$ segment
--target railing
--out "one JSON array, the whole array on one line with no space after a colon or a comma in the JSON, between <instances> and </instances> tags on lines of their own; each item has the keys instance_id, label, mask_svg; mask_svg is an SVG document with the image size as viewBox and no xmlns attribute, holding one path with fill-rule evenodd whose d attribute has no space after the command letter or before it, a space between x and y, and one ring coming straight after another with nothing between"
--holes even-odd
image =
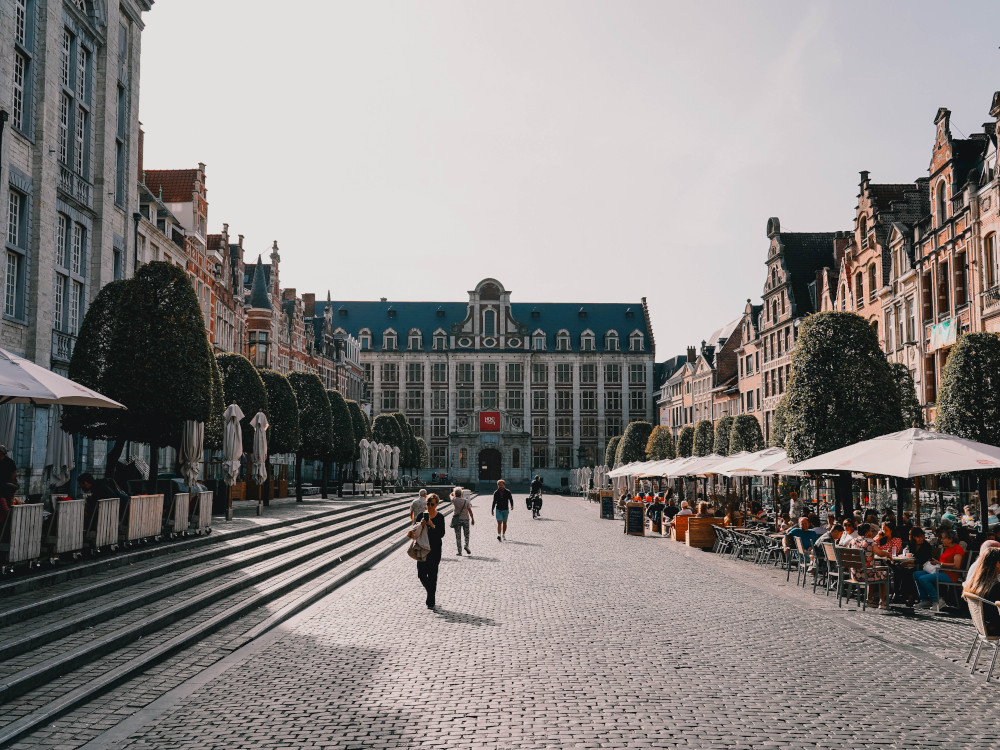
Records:
<instances>
[{"instance_id":1,"label":"railing","mask_svg":"<svg viewBox=\"0 0 1000 750\"><path fill-rule=\"evenodd\" d=\"M76 336L61 331L53 330L52 347L52 351L51 355L53 360L68 363L72 356L75 345Z\"/></svg>"},{"instance_id":2,"label":"railing","mask_svg":"<svg viewBox=\"0 0 1000 750\"><path fill-rule=\"evenodd\" d=\"M999 285L987 290L982 294L984 311L992 309L1000 305L1000 285Z\"/></svg>"},{"instance_id":3,"label":"railing","mask_svg":"<svg viewBox=\"0 0 1000 750\"><path fill-rule=\"evenodd\" d=\"M89 182L74 173L64 165L60 165L59 186L62 190L90 208L92 208L92 188Z\"/></svg>"}]
</instances>

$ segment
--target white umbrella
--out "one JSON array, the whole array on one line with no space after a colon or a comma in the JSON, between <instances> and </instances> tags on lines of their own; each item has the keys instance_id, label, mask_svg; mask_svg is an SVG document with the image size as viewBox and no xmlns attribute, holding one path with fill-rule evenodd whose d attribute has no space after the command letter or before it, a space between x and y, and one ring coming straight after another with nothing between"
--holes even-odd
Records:
<instances>
[{"instance_id":1,"label":"white umbrella","mask_svg":"<svg viewBox=\"0 0 1000 750\"><path fill-rule=\"evenodd\" d=\"M382 479L390 479L391 454L391 446L387 444L382 444L380 448L379 461L379 473Z\"/></svg>"},{"instance_id":2,"label":"white umbrella","mask_svg":"<svg viewBox=\"0 0 1000 750\"><path fill-rule=\"evenodd\" d=\"M399 473L400 448L395 446L391 449L391 457L390 468L391 478L394 482L398 479Z\"/></svg>"},{"instance_id":3,"label":"white umbrella","mask_svg":"<svg viewBox=\"0 0 1000 750\"><path fill-rule=\"evenodd\" d=\"M366 438L362 438L359 442L359 464L362 480L367 482L369 473L368 472L368 458L370 442Z\"/></svg>"},{"instance_id":4,"label":"white umbrella","mask_svg":"<svg viewBox=\"0 0 1000 750\"><path fill-rule=\"evenodd\" d=\"M115 408L125 408L123 405L75 382L0 348L0 403L63 404L67 405Z\"/></svg>"},{"instance_id":5,"label":"white umbrella","mask_svg":"<svg viewBox=\"0 0 1000 750\"><path fill-rule=\"evenodd\" d=\"M711 454L701 457L697 457L692 461L679 468L675 468L671 475L676 476L686 476L691 477L698 476L702 476L715 473L714 468L727 460L727 457L716 454Z\"/></svg>"},{"instance_id":6,"label":"white umbrella","mask_svg":"<svg viewBox=\"0 0 1000 750\"><path fill-rule=\"evenodd\" d=\"M794 469L801 471L849 471L908 478L951 472L1000 468L1000 448L951 435L912 428L864 441L794 464Z\"/></svg>"},{"instance_id":7,"label":"white umbrella","mask_svg":"<svg viewBox=\"0 0 1000 750\"><path fill-rule=\"evenodd\" d=\"M738 476L745 475L750 476L759 475L769 467L788 457L786 453L782 448L771 447L741 457L737 460L729 461L719 467L720 472L730 476Z\"/></svg>"},{"instance_id":8,"label":"white umbrella","mask_svg":"<svg viewBox=\"0 0 1000 750\"><path fill-rule=\"evenodd\" d=\"M17 406L13 403L7 403L0 406L0 444L7 446L12 452L16 434L16 416Z\"/></svg>"},{"instance_id":9,"label":"white umbrella","mask_svg":"<svg viewBox=\"0 0 1000 750\"><path fill-rule=\"evenodd\" d=\"M75 467L75 461L72 437L61 428L61 407L57 404L52 407L52 423L48 436L44 468L50 469L49 480L52 486L57 486L66 483L69 479L72 471Z\"/></svg>"},{"instance_id":10,"label":"white umbrella","mask_svg":"<svg viewBox=\"0 0 1000 750\"><path fill-rule=\"evenodd\" d=\"M240 465L240 459L243 455L242 440L242 429L240 421L244 416L239 406L234 403L229 406L224 413L225 419L225 426L223 444L223 470L225 483L231 486L235 484L239 473Z\"/></svg>"},{"instance_id":11,"label":"white umbrella","mask_svg":"<svg viewBox=\"0 0 1000 750\"><path fill-rule=\"evenodd\" d=\"M266 415L261 411L256 414L251 422L255 431L253 445L253 470L252 477L259 486L267 480L267 470L266 463L268 456L267 431L269 424Z\"/></svg>"},{"instance_id":12,"label":"white umbrella","mask_svg":"<svg viewBox=\"0 0 1000 750\"><path fill-rule=\"evenodd\" d=\"M203 455L204 423L199 421L187 420L183 423L180 449L178 458L179 460L181 473L185 478L188 488L192 492L201 470Z\"/></svg>"},{"instance_id":13,"label":"white umbrella","mask_svg":"<svg viewBox=\"0 0 1000 750\"><path fill-rule=\"evenodd\" d=\"M381 451L381 445L376 442L371 442L369 448L369 475L373 482L379 480L379 458Z\"/></svg>"}]
</instances>

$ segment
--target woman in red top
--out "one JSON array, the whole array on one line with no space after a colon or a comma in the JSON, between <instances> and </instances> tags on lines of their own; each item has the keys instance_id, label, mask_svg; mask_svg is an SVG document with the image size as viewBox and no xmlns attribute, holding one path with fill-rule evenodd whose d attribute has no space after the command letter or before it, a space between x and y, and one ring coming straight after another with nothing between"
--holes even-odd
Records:
<instances>
[{"instance_id":1,"label":"woman in red top","mask_svg":"<svg viewBox=\"0 0 1000 750\"><path fill-rule=\"evenodd\" d=\"M945 604L938 600L936 581L958 582L958 571L961 570L966 551L958 544L954 531L949 528L940 530L939 536L943 550L939 560L941 569L935 572L928 572L921 570L915 571L913 575L921 600L916 608L929 608L933 607L935 611L940 611Z\"/></svg>"},{"instance_id":2,"label":"woman in red top","mask_svg":"<svg viewBox=\"0 0 1000 750\"><path fill-rule=\"evenodd\" d=\"M901 553L903 545L903 541L895 532L894 525L888 521L884 521L881 526L881 531L878 535L875 540L876 545L882 549L886 554L886 556L896 556Z\"/></svg>"}]
</instances>

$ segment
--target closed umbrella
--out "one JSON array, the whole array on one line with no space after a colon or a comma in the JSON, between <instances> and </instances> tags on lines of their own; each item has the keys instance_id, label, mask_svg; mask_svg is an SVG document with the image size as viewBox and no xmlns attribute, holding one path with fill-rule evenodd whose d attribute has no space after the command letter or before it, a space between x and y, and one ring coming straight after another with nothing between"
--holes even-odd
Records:
<instances>
[{"instance_id":1,"label":"closed umbrella","mask_svg":"<svg viewBox=\"0 0 1000 750\"><path fill-rule=\"evenodd\" d=\"M253 470L252 477L259 486L267 480L267 470L266 463L268 456L267 431L269 424L266 415L262 412L258 412L251 421L255 431L253 445Z\"/></svg>"},{"instance_id":2,"label":"closed umbrella","mask_svg":"<svg viewBox=\"0 0 1000 750\"><path fill-rule=\"evenodd\" d=\"M49 470L49 482L54 486L65 484L70 478L72 471L75 467L75 461L72 438L68 433L61 429L61 407L57 403L52 410L52 425L48 435L44 468Z\"/></svg>"},{"instance_id":3,"label":"closed umbrella","mask_svg":"<svg viewBox=\"0 0 1000 750\"><path fill-rule=\"evenodd\" d=\"M395 483L398 479L399 475L399 470L400 448L397 446L393 446L391 453L391 459L390 468L391 478Z\"/></svg>"},{"instance_id":4,"label":"closed umbrella","mask_svg":"<svg viewBox=\"0 0 1000 750\"><path fill-rule=\"evenodd\" d=\"M362 438L359 442L359 465L363 482L367 482L368 478L368 456L370 443L366 438Z\"/></svg>"},{"instance_id":5,"label":"closed umbrella","mask_svg":"<svg viewBox=\"0 0 1000 750\"><path fill-rule=\"evenodd\" d=\"M0 404L0 443L12 450L16 435L16 415L17 407L14 403Z\"/></svg>"},{"instance_id":6,"label":"closed umbrella","mask_svg":"<svg viewBox=\"0 0 1000 750\"><path fill-rule=\"evenodd\" d=\"M227 485L231 486L235 484L239 473L240 465L240 459L243 455L242 442L242 429L240 420L244 417L242 410L234 403L229 406L224 413L225 419L225 424L223 444L223 469L224 479Z\"/></svg>"},{"instance_id":7,"label":"closed umbrella","mask_svg":"<svg viewBox=\"0 0 1000 750\"><path fill-rule=\"evenodd\" d=\"M201 471L203 456L204 422L187 420L183 424L179 456L180 470L189 489L192 494Z\"/></svg>"},{"instance_id":8,"label":"closed umbrella","mask_svg":"<svg viewBox=\"0 0 1000 750\"><path fill-rule=\"evenodd\" d=\"M0 403L63 404L67 405L115 408L125 408L123 405L75 382L5 350L0 349Z\"/></svg>"}]
</instances>

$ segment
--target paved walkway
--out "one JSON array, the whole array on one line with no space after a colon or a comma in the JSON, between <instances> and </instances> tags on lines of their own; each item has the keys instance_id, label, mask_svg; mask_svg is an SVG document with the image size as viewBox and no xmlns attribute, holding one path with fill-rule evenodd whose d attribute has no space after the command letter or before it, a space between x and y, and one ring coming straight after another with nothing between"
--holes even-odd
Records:
<instances>
[{"instance_id":1,"label":"paved walkway","mask_svg":"<svg viewBox=\"0 0 1000 750\"><path fill-rule=\"evenodd\" d=\"M121 748L582 748L664 747L735 748L956 748L996 746L993 711L1000 692L959 668L972 633L967 621L939 616L907 617L837 609L836 601L786 584L783 572L729 561L658 538L624 537L619 522L599 521L597 506L577 499L546 498L542 521L532 521L519 497L506 543L497 541L482 497L478 502L471 557L456 557L450 529L446 538L436 612L426 610L414 565L402 550L279 629L232 655L89 746Z\"/></svg>"}]
</instances>

